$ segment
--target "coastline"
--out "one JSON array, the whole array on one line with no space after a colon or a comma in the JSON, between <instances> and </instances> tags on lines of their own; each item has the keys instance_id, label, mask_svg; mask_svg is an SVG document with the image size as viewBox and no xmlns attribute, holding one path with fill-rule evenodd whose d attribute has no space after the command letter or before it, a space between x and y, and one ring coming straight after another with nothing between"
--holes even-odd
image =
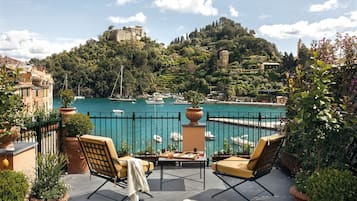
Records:
<instances>
[{"instance_id":1,"label":"coastline","mask_svg":"<svg viewBox=\"0 0 357 201\"><path fill-rule=\"evenodd\" d=\"M251 105L266 106L270 106L283 107L286 105L284 104L274 103L258 102L244 102L228 101L217 101L215 102L207 102L207 104L225 104L234 105L232 104L241 105Z\"/></svg>"}]
</instances>

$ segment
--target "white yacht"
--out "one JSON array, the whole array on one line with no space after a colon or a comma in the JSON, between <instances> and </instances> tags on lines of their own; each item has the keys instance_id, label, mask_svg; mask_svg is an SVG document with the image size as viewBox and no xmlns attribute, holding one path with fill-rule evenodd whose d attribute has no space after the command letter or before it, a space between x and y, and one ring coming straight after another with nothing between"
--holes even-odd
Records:
<instances>
[{"instance_id":1,"label":"white yacht","mask_svg":"<svg viewBox=\"0 0 357 201\"><path fill-rule=\"evenodd\" d=\"M162 97L152 96L154 97L148 98L146 101L145 99L146 104L163 104L165 103Z\"/></svg>"}]
</instances>

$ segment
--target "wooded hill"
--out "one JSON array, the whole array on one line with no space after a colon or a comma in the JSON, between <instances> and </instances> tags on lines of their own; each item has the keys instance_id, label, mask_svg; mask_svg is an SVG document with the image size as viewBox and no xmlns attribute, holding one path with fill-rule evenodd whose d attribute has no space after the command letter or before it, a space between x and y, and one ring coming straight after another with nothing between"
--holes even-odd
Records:
<instances>
[{"instance_id":1,"label":"wooded hill","mask_svg":"<svg viewBox=\"0 0 357 201\"><path fill-rule=\"evenodd\" d=\"M261 38L255 37L255 31L247 29L229 19L223 17L209 25L195 30L185 36L175 38L167 48L148 37L143 38L139 41L132 40L118 42L110 39L111 25L103 34L98 36L98 40L90 39L85 44L67 51L52 55L42 60L32 58L29 63L46 66L56 82L54 89L55 96L63 86L65 75L68 75L68 87L75 91L80 84L81 94L90 97L108 97L119 74L121 66L124 66L123 93L128 96L135 96L157 92L165 92L180 93L190 90L197 90L207 94L211 91L224 93L223 99L228 100L235 96L257 96L259 90L271 90L283 92L284 88L282 82L282 68L268 71L249 71L249 69L256 69L258 64L264 62L279 62L284 59L279 53L275 45ZM222 67L219 63L219 54L220 50L229 50L228 66Z\"/></svg>"}]
</instances>

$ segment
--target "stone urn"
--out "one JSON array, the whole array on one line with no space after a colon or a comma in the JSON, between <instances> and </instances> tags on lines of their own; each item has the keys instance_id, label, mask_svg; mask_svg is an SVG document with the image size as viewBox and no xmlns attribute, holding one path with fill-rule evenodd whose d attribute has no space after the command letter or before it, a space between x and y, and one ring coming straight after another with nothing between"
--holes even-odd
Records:
<instances>
[{"instance_id":1,"label":"stone urn","mask_svg":"<svg viewBox=\"0 0 357 201\"><path fill-rule=\"evenodd\" d=\"M203 111L201 107L197 108L188 107L190 108L186 108L186 112L185 114L188 120L189 118L190 122L190 125L196 125L200 124L197 122L202 118L203 114Z\"/></svg>"}]
</instances>

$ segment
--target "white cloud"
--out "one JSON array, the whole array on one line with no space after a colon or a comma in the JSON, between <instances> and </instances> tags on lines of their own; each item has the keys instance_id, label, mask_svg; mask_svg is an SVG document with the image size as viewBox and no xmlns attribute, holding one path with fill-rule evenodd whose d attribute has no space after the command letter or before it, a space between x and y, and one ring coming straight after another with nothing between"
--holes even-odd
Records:
<instances>
[{"instance_id":1,"label":"white cloud","mask_svg":"<svg viewBox=\"0 0 357 201\"><path fill-rule=\"evenodd\" d=\"M338 0L328 0L326 1L322 4L315 4L311 5L309 10L311 11L309 12L316 12L325 11L333 9L340 7L339 6Z\"/></svg>"},{"instance_id":2,"label":"white cloud","mask_svg":"<svg viewBox=\"0 0 357 201\"><path fill-rule=\"evenodd\" d=\"M0 54L12 57L24 61L28 60L31 58L44 58L54 53L60 52L64 50L69 50L74 47L79 45L85 43L85 40L75 39L58 39L55 41L50 41L41 37L39 34L34 33L27 30L12 30L4 33L0 33Z\"/></svg>"},{"instance_id":3,"label":"white cloud","mask_svg":"<svg viewBox=\"0 0 357 201\"><path fill-rule=\"evenodd\" d=\"M113 23L125 23L136 22L145 23L146 19L146 16L141 12L133 16L127 17L110 16L108 19Z\"/></svg>"},{"instance_id":4,"label":"white cloud","mask_svg":"<svg viewBox=\"0 0 357 201\"><path fill-rule=\"evenodd\" d=\"M116 0L116 4L118 5L122 5L136 1L134 0Z\"/></svg>"},{"instance_id":5,"label":"white cloud","mask_svg":"<svg viewBox=\"0 0 357 201\"><path fill-rule=\"evenodd\" d=\"M231 5L232 6L229 6L230 15L233 17L238 17L238 15L239 15L237 10Z\"/></svg>"},{"instance_id":6,"label":"white cloud","mask_svg":"<svg viewBox=\"0 0 357 201\"><path fill-rule=\"evenodd\" d=\"M316 22L310 23L307 21L300 21L293 24L284 24L264 25L259 28L260 34L268 36L274 38L279 38L283 39L286 38L290 38L311 37L317 39L324 37L329 37L333 36L338 32L342 33L344 32L353 31L357 29L357 10L352 12L345 16L341 16L337 18L329 18Z\"/></svg>"},{"instance_id":7,"label":"white cloud","mask_svg":"<svg viewBox=\"0 0 357 201\"><path fill-rule=\"evenodd\" d=\"M218 13L218 9L213 7L212 4L212 0L155 0L154 3L156 6L164 10L171 10L184 13L188 13L201 14L205 16L216 16Z\"/></svg>"}]
</instances>

